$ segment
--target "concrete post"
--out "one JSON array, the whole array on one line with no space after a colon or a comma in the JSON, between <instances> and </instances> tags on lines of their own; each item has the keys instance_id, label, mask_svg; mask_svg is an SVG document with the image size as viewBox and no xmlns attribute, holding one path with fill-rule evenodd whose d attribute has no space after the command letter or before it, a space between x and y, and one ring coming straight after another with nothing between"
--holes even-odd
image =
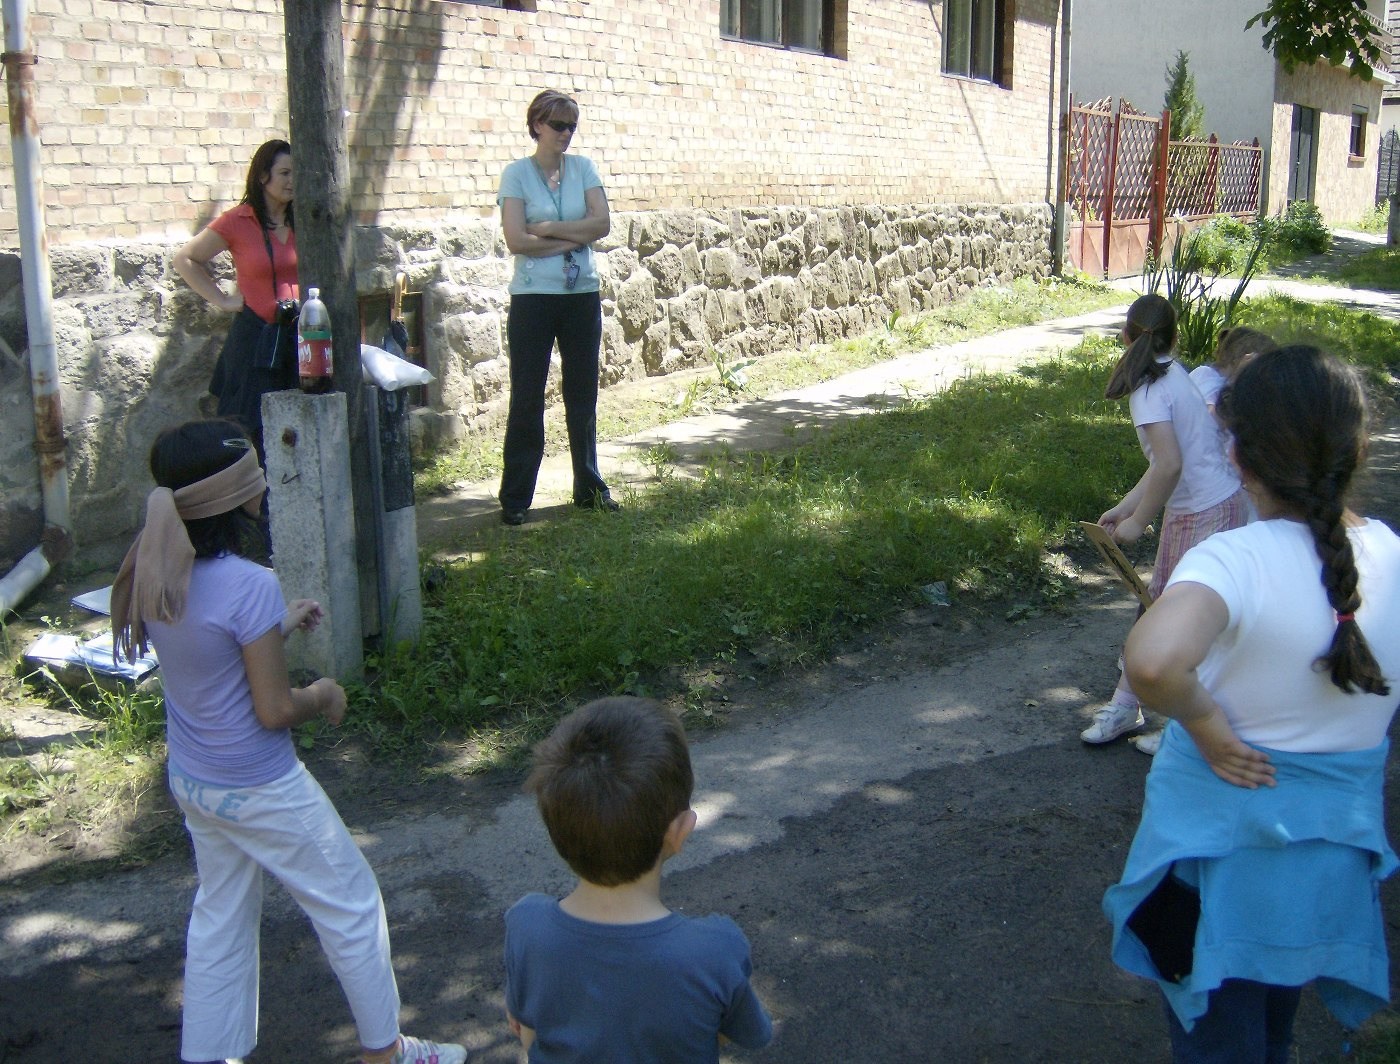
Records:
<instances>
[{"instance_id":1,"label":"concrete post","mask_svg":"<svg viewBox=\"0 0 1400 1064\"><path fill-rule=\"evenodd\" d=\"M287 600L311 597L322 604L326 615L316 631L290 639L287 646L289 666L346 681L363 677L363 647L346 399L342 391L312 396L294 390L265 394L262 404L274 565Z\"/></svg>"}]
</instances>

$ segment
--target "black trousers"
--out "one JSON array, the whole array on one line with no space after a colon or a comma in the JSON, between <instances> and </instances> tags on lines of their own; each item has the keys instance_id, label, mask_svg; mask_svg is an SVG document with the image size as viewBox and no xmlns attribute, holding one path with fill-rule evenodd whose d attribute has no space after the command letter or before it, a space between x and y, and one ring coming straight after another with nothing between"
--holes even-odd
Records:
<instances>
[{"instance_id":1,"label":"black trousers","mask_svg":"<svg viewBox=\"0 0 1400 1064\"><path fill-rule=\"evenodd\" d=\"M503 470L499 498L504 510L525 510L531 505L545 445L544 417L546 384L552 348L557 341L562 365L562 391L573 472L573 501L586 504L609 491L596 466L596 413L601 335L601 302L598 292L581 293L512 295L508 315L507 330L510 364L509 412L503 450Z\"/></svg>"}]
</instances>

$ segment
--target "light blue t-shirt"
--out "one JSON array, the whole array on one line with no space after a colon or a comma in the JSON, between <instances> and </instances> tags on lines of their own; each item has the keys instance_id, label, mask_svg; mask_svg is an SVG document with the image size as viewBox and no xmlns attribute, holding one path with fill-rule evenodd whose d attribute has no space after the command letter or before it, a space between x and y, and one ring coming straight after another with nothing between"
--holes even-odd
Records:
<instances>
[{"instance_id":1,"label":"light blue t-shirt","mask_svg":"<svg viewBox=\"0 0 1400 1064\"><path fill-rule=\"evenodd\" d=\"M289 729L267 730L256 717L241 650L280 625L287 612L284 599L274 571L235 555L222 556L194 561L184 614L175 624L147 621L147 629L160 661L166 707L168 754L171 769L196 781L223 787L257 786L282 778L295 767L296 757Z\"/></svg>"},{"instance_id":2,"label":"light blue t-shirt","mask_svg":"<svg viewBox=\"0 0 1400 1064\"><path fill-rule=\"evenodd\" d=\"M742 1047L759 1049L772 1039L772 1022L752 989L749 942L731 919L717 914L695 919L676 914L641 924L613 925L581 920L564 912L556 899L537 893L523 897L506 913L507 1008L513 1017L536 1032L528 1057L530 1064L574 1064L583 1060L617 1064L718 1064L720 1033Z\"/></svg>"},{"instance_id":3,"label":"light blue t-shirt","mask_svg":"<svg viewBox=\"0 0 1400 1064\"><path fill-rule=\"evenodd\" d=\"M562 159L563 177L559 193L552 193L532 156L518 159L509 164L503 172L498 197L498 205L508 198L524 200L526 225L549 220L576 221L586 217L585 192L590 189L603 187L593 163L584 156L565 154ZM592 247L585 246L572 254L580 269L578 280L571 290L564 285L564 255L533 258L521 255L515 256L515 271L509 288L510 294L555 294L597 292L599 285Z\"/></svg>"}]
</instances>

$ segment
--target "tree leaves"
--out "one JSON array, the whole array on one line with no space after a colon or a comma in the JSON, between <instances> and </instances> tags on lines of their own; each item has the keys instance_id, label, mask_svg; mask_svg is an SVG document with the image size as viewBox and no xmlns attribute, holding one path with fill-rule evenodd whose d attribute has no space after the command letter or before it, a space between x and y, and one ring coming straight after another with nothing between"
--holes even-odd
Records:
<instances>
[{"instance_id":1,"label":"tree leaves","mask_svg":"<svg viewBox=\"0 0 1400 1064\"><path fill-rule=\"evenodd\" d=\"M1246 29L1258 24L1264 25L1263 43L1275 56L1286 71L1324 60L1335 66L1350 65L1351 72L1364 81L1371 81L1374 66L1383 63L1385 57L1375 34L1378 28L1368 16L1364 0L1269 0L1268 6L1247 20Z\"/></svg>"}]
</instances>

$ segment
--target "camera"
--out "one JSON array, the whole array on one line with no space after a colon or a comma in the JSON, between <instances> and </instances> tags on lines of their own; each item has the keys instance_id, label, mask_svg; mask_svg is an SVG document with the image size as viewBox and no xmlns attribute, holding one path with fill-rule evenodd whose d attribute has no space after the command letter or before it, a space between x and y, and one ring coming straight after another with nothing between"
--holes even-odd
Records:
<instances>
[{"instance_id":1,"label":"camera","mask_svg":"<svg viewBox=\"0 0 1400 1064\"><path fill-rule=\"evenodd\" d=\"M572 290L577 283L581 270L579 263L574 260L572 250L564 254L564 286L566 290Z\"/></svg>"},{"instance_id":2,"label":"camera","mask_svg":"<svg viewBox=\"0 0 1400 1064\"><path fill-rule=\"evenodd\" d=\"M275 322L280 325L288 325L296 323L300 310L300 300L292 299L278 301L276 305Z\"/></svg>"}]
</instances>

